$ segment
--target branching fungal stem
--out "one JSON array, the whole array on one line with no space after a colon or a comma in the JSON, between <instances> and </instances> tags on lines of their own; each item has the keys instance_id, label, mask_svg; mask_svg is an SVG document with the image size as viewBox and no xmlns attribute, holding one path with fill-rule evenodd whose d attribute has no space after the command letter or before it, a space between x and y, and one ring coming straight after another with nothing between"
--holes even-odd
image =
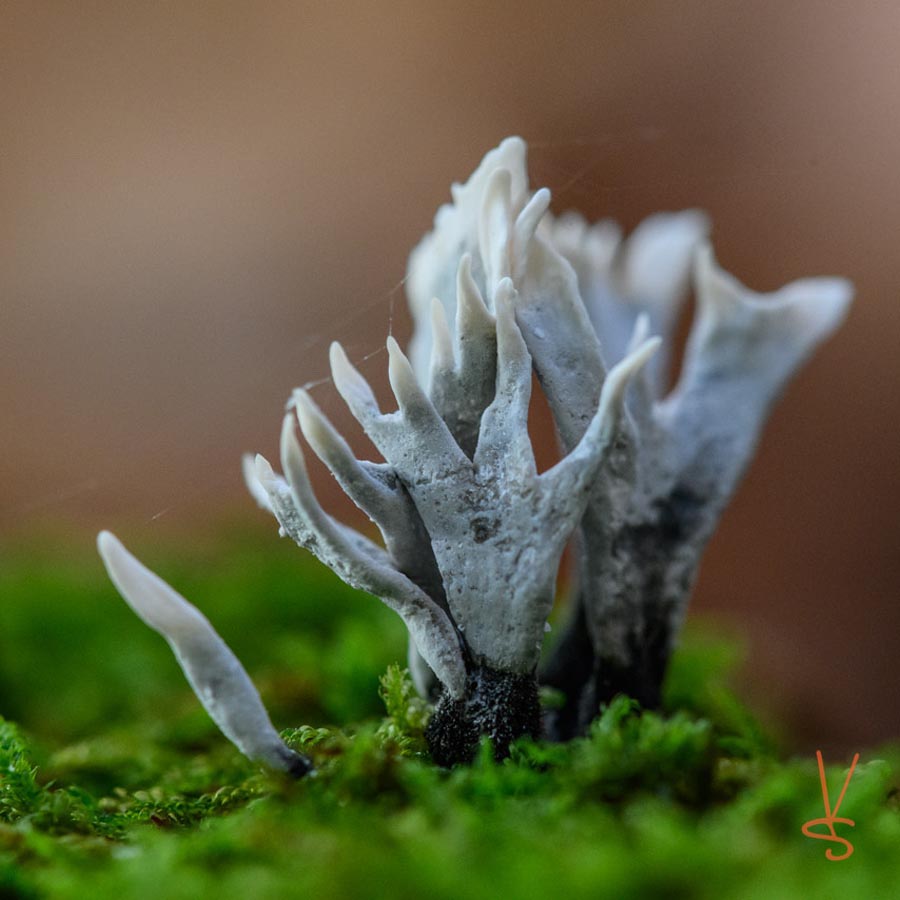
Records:
<instances>
[{"instance_id":1,"label":"branching fungal stem","mask_svg":"<svg viewBox=\"0 0 900 900\"><path fill-rule=\"evenodd\" d=\"M398 409L384 414L373 391L337 342L330 349L333 384L385 462L361 461L307 393L299 388L281 432L281 476L261 456L244 458L244 476L254 500L277 519L280 529L351 585L377 597L401 617L410 635L410 665L417 688L436 704L427 732L434 760L446 766L470 759L483 735L491 738L498 757L520 736L566 738L583 732L601 706L620 692L655 706L706 543L752 455L767 413L794 371L843 320L853 289L843 278L797 280L764 298L719 269L707 240L708 219L696 210L648 217L626 240L613 222L588 223L574 213L551 218L549 190L529 191L523 141L511 137L490 153L435 217L435 225L410 256L407 287L415 327L407 356L392 336L387 339L389 381ZM244 670L202 615L136 560L106 531L98 543L112 580L138 615L167 638L201 701L227 737L252 758L301 774L310 765L281 742ZM544 670L544 681L563 690L567 703L541 723L537 675L561 554L574 532L579 579L569 627ZM335 519L320 506L307 472L297 426L306 442L381 534L382 544ZM527 424L534 373L556 420L562 459L539 475ZM674 326L690 283L697 297L697 310L678 383L667 392Z\"/></svg>"}]
</instances>

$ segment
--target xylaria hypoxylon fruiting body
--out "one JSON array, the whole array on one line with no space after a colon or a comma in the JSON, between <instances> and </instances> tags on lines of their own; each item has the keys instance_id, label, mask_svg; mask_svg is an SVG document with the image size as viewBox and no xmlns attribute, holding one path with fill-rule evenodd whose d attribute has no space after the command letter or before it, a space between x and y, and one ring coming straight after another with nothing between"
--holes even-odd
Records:
<instances>
[{"instance_id":1,"label":"xylaria hypoxylon fruiting body","mask_svg":"<svg viewBox=\"0 0 900 900\"><path fill-rule=\"evenodd\" d=\"M582 732L610 697L623 692L654 706L704 548L754 449L768 411L791 375L844 318L853 291L838 277L798 280L767 296L755 295L718 267L706 240L708 219L697 211L651 216L626 240L610 221L590 225L573 213L551 218L549 191L528 189L524 141L512 137L493 150L436 216L434 228L411 254L407 284L414 325L409 358L388 338L389 378L398 409L384 414L373 392L337 343L331 349L332 382L385 461L360 461L305 390L298 390L282 427L281 476L261 457L244 459L244 476L256 501L277 518L281 531L317 556L349 584L378 597L401 617L410 633L410 668L419 691L436 703L427 734L435 760L445 765L470 760L482 735L491 737L498 757L521 735L567 738ZM282 744L243 669L203 616L104 533L99 546L114 583L139 615L168 639L198 696L221 729L245 754L301 775L309 763ZM562 551L574 532L578 583L568 627L541 676L565 694L565 706L542 721L538 701L539 664ZM296 425L307 443L381 534L381 544L335 519L320 506L307 473ZM563 458L549 470L538 474L526 424L534 372L555 418ZM667 391L673 330L689 285L693 284L697 308L678 382Z\"/></svg>"}]
</instances>

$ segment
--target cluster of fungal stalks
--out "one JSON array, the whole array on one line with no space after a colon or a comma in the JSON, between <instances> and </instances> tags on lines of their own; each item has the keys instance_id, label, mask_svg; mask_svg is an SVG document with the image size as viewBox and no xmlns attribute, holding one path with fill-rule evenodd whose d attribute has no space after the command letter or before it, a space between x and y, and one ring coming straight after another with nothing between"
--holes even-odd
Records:
<instances>
[{"instance_id":1,"label":"cluster of fungal stalks","mask_svg":"<svg viewBox=\"0 0 900 900\"><path fill-rule=\"evenodd\" d=\"M770 407L796 368L843 321L853 290L842 278L798 280L765 297L751 292L718 267L707 243L708 219L696 210L651 216L626 239L611 221L589 224L576 214L551 218L549 191L528 189L524 141L512 137L490 152L465 185L453 185L452 197L410 259L407 287L415 328L408 356L388 338L389 375L398 410L384 414L370 387L336 342L330 352L333 383L385 462L360 461L304 389L297 390L281 436L281 476L261 456L243 461L248 489L287 534L353 586L378 597L401 617L410 633L409 664L418 690L435 704L426 735L435 761L446 766L470 760L482 736L489 736L499 757L522 735L565 740L583 732L605 702L622 692L654 707L705 546L751 455ZM98 545L113 582L138 615L167 638L201 701L221 729L245 754L300 775L310 764L282 743L244 669L201 614L104 532ZM382 535L380 543L334 519L319 504L308 476L296 425L306 442ZM534 372L554 416L562 459L548 471L537 473L527 420ZM542 670L541 655L562 552L571 540L577 575L568 627ZM697 306L677 384L667 391L674 330L690 286ZM537 693L541 682L561 690L565 704L542 717Z\"/></svg>"}]
</instances>

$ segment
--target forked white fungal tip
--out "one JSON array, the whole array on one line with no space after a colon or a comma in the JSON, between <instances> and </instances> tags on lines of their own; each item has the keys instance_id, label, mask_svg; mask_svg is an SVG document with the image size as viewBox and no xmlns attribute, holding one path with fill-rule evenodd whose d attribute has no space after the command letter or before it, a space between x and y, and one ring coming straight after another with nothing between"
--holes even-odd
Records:
<instances>
[{"instance_id":1,"label":"forked white fungal tip","mask_svg":"<svg viewBox=\"0 0 900 900\"><path fill-rule=\"evenodd\" d=\"M694 277L701 312L714 322L723 320L742 311L753 316L778 315L780 311L790 311L789 316L781 320L780 330L784 333L795 334L798 345L813 346L837 328L847 315L854 293L853 284L846 279L838 277L815 277L796 280L769 294L759 294L744 285L719 265L709 242L705 242L697 248L694 265Z\"/></svg>"}]
</instances>

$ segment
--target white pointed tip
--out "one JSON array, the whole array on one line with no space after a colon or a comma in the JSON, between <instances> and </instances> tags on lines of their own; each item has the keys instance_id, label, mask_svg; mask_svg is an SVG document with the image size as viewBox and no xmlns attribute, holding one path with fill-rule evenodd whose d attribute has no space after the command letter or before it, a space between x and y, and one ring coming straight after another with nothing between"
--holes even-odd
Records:
<instances>
[{"instance_id":1,"label":"white pointed tip","mask_svg":"<svg viewBox=\"0 0 900 900\"><path fill-rule=\"evenodd\" d=\"M626 351L626 356L630 355L648 339L650 332L651 325L648 313L642 312L637 317Z\"/></svg>"},{"instance_id":2,"label":"white pointed tip","mask_svg":"<svg viewBox=\"0 0 900 900\"><path fill-rule=\"evenodd\" d=\"M329 348L329 360L333 381L338 391L343 395L348 390L352 390L352 386L358 382L359 376L355 369L350 362L344 349L338 341L333 341Z\"/></svg>"},{"instance_id":3,"label":"white pointed tip","mask_svg":"<svg viewBox=\"0 0 900 900\"><path fill-rule=\"evenodd\" d=\"M353 390L362 388L361 382L365 380L350 360L341 342L333 341L329 349L329 359L333 380L340 393L347 389Z\"/></svg>"},{"instance_id":4,"label":"white pointed tip","mask_svg":"<svg viewBox=\"0 0 900 900\"><path fill-rule=\"evenodd\" d=\"M268 460L262 454L256 453L254 460L254 464L256 476L265 489L275 478L274 470Z\"/></svg>"},{"instance_id":5,"label":"white pointed tip","mask_svg":"<svg viewBox=\"0 0 900 900\"><path fill-rule=\"evenodd\" d=\"M339 367L344 368L350 365L347 355L343 347L339 341L333 341L329 347L329 359L332 369Z\"/></svg>"},{"instance_id":6,"label":"white pointed tip","mask_svg":"<svg viewBox=\"0 0 900 900\"><path fill-rule=\"evenodd\" d=\"M113 569L117 560L131 557L120 540L111 532L107 530L101 530L97 536L97 549L112 579L113 575Z\"/></svg>"},{"instance_id":7,"label":"white pointed tip","mask_svg":"<svg viewBox=\"0 0 900 900\"><path fill-rule=\"evenodd\" d=\"M306 390L298 389L293 392L294 406L301 431L314 448L323 441L326 436L327 429L323 420L323 415ZM293 427L291 423L291 431Z\"/></svg>"},{"instance_id":8,"label":"white pointed tip","mask_svg":"<svg viewBox=\"0 0 900 900\"><path fill-rule=\"evenodd\" d=\"M608 411L611 406L619 407L626 389L634 376L641 370L658 350L662 343L662 337L654 336L645 341L610 370L604 383L601 395L601 407Z\"/></svg>"},{"instance_id":9,"label":"white pointed tip","mask_svg":"<svg viewBox=\"0 0 900 900\"><path fill-rule=\"evenodd\" d=\"M390 385L401 410L408 410L411 405L419 405L423 400L422 392L417 379L409 361L396 341L391 336L387 342L387 347L389 358L388 372Z\"/></svg>"},{"instance_id":10,"label":"white pointed tip","mask_svg":"<svg viewBox=\"0 0 900 900\"><path fill-rule=\"evenodd\" d=\"M301 432L318 457L334 472L334 457L352 459L352 453L338 432L308 394L304 392L296 399L296 410ZM302 453L298 439L296 452Z\"/></svg>"},{"instance_id":11,"label":"white pointed tip","mask_svg":"<svg viewBox=\"0 0 900 900\"><path fill-rule=\"evenodd\" d=\"M168 638L175 638L184 631L206 621L202 614L134 556L115 535L108 531L101 531L97 538L98 550L109 577L121 596L137 615L148 625Z\"/></svg>"},{"instance_id":12,"label":"white pointed tip","mask_svg":"<svg viewBox=\"0 0 900 900\"><path fill-rule=\"evenodd\" d=\"M510 277L504 277L498 282L494 297L495 307L499 308L497 304L502 304L507 307L507 311L511 310L512 301L517 293L513 282Z\"/></svg>"},{"instance_id":13,"label":"white pointed tip","mask_svg":"<svg viewBox=\"0 0 900 900\"><path fill-rule=\"evenodd\" d=\"M306 389L302 388L296 388L292 393L293 406L299 416L302 410L307 413L311 410L317 407Z\"/></svg>"},{"instance_id":14,"label":"white pointed tip","mask_svg":"<svg viewBox=\"0 0 900 900\"><path fill-rule=\"evenodd\" d=\"M514 149L521 152L523 152L528 148L525 141L521 136L513 135L502 140L497 149L508 150Z\"/></svg>"},{"instance_id":15,"label":"white pointed tip","mask_svg":"<svg viewBox=\"0 0 900 900\"><path fill-rule=\"evenodd\" d=\"M645 340L627 356L617 364L613 371L620 370L624 379L629 379L647 364L647 363L659 349L663 342L661 336L653 336Z\"/></svg>"},{"instance_id":16,"label":"white pointed tip","mask_svg":"<svg viewBox=\"0 0 900 900\"><path fill-rule=\"evenodd\" d=\"M288 416L283 420L280 441L280 458L286 484L273 475L269 483L272 490L278 490L279 483L283 492L288 485L296 503L307 503L314 498L306 466L305 458L296 433L295 423L292 417Z\"/></svg>"},{"instance_id":17,"label":"white pointed tip","mask_svg":"<svg viewBox=\"0 0 900 900\"><path fill-rule=\"evenodd\" d=\"M130 553L112 533L102 530L97 536L97 544L111 580L125 601L144 622L167 639L198 698L221 731L249 758L260 760L277 769L301 775L309 771L310 763L287 747L273 727L256 690L243 667L202 613Z\"/></svg>"},{"instance_id":18,"label":"white pointed tip","mask_svg":"<svg viewBox=\"0 0 900 900\"><path fill-rule=\"evenodd\" d=\"M520 354L525 347L515 319L514 302L517 293L511 278L505 277L499 282L494 295L494 302L496 325L498 340L503 346L501 352L505 359L515 346Z\"/></svg>"},{"instance_id":19,"label":"white pointed tip","mask_svg":"<svg viewBox=\"0 0 900 900\"><path fill-rule=\"evenodd\" d=\"M107 530L102 530L97 537L97 549L111 579L125 599L131 604L131 600L123 590L123 582L128 583L123 577L128 571L143 567L114 534Z\"/></svg>"},{"instance_id":20,"label":"white pointed tip","mask_svg":"<svg viewBox=\"0 0 900 900\"><path fill-rule=\"evenodd\" d=\"M272 512L271 502L268 493L257 477L254 457L251 453L242 454L241 463L242 472L246 488L259 507L268 512Z\"/></svg>"},{"instance_id":21,"label":"white pointed tip","mask_svg":"<svg viewBox=\"0 0 900 900\"><path fill-rule=\"evenodd\" d=\"M632 373L642 368L659 349L663 342L662 336L653 336L644 340L626 359L630 358L632 362L629 368ZM647 326L649 329L649 321Z\"/></svg>"},{"instance_id":22,"label":"white pointed tip","mask_svg":"<svg viewBox=\"0 0 900 900\"><path fill-rule=\"evenodd\" d=\"M283 470L287 475L292 467L289 462L293 464L298 454L302 460L302 451L297 440L294 416L288 415L283 419L280 437L280 450L281 454Z\"/></svg>"},{"instance_id":23,"label":"white pointed tip","mask_svg":"<svg viewBox=\"0 0 900 900\"><path fill-rule=\"evenodd\" d=\"M473 334L481 334L493 332L495 326L493 314L489 311L472 273L472 260L468 253L461 258L457 274L457 314L456 325L457 339Z\"/></svg>"},{"instance_id":24,"label":"white pointed tip","mask_svg":"<svg viewBox=\"0 0 900 900\"><path fill-rule=\"evenodd\" d=\"M388 356L389 380L396 393L396 384L398 380L404 380L408 374L406 370L409 368L409 364L398 343L391 335L386 341L386 345Z\"/></svg>"},{"instance_id":25,"label":"white pointed tip","mask_svg":"<svg viewBox=\"0 0 900 900\"><path fill-rule=\"evenodd\" d=\"M515 317L512 300L515 294L515 290L511 278L504 278L498 284L494 294L493 302L495 313L496 327L498 335L502 332L507 332L514 325Z\"/></svg>"},{"instance_id":26,"label":"white pointed tip","mask_svg":"<svg viewBox=\"0 0 900 900\"><path fill-rule=\"evenodd\" d=\"M293 406L301 426L302 430L306 431L308 427L313 426L322 418L322 414L318 406L307 391L304 389L298 389L293 392Z\"/></svg>"},{"instance_id":27,"label":"white pointed tip","mask_svg":"<svg viewBox=\"0 0 900 900\"><path fill-rule=\"evenodd\" d=\"M119 539L111 532L107 530L102 530L97 536L97 549L107 569L109 570L113 560L117 554L124 554L129 555Z\"/></svg>"},{"instance_id":28,"label":"white pointed tip","mask_svg":"<svg viewBox=\"0 0 900 900\"><path fill-rule=\"evenodd\" d=\"M517 252L521 255L525 254L530 243L536 232L541 221L547 212L551 201L551 192L546 188L540 188L532 197L524 207L517 217L515 225Z\"/></svg>"},{"instance_id":29,"label":"white pointed tip","mask_svg":"<svg viewBox=\"0 0 900 900\"><path fill-rule=\"evenodd\" d=\"M349 360L344 349L338 342L333 342L330 349L330 359L332 379L336 388L350 408L356 418L362 422L361 416L366 417L378 414L378 404L367 381L352 364ZM391 339L390 338L388 342L389 350Z\"/></svg>"},{"instance_id":30,"label":"white pointed tip","mask_svg":"<svg viewBox=\"0 0 900 900\"><path fill-rule=\"evenodd\" d=\"M485 194L487 196L496 191L505 196L511 192L512 174L508 168L504 167L500 167L492 171Z\"/></svg>"},{"instance_id":31,"label":"white pointed tip","mask_svg":"<svg viewBox=\"0 0 900 900\"><path fill-rule=\"evenodd\" d=\"M452 370L455 364L452 335L451 335L443 303L435 296L431 304L431 323L433 336L432 357L432 370Z\"/></svg>"},{"instance_id":32,"label":"white pointed tip","mask_svg":"<svg viewBox=\"0 0 900 900\"><path fill-rule=\"evenodd\" d=\"M543 187L536 191L530 202L546 210L550 205L552 198L552 194L549 188Z\"/></svg>"},{"instance_id":33,"label":"white pointed tip","mask_svg":"<svg viewBox=\"0 0 900 900\"><path fill-rule=\"evenodd\" d=\"M386 344L389 357L389 374L398 375L404 379L404 383L409 382L411 386L418 388L418 382L412 369L410 362L398 343L393 337L389 337Z\"/></svg>"},{"instance_id":34,"label":"white pointed tip","mask_svg":"<svg viewBox=\"0 0 900 900\"><path fill-rule=\"evenodd\" d=\"M799 310L808 332L823 338L838 328L844 321L849 311L855 292L853 284L847 279L836 277L820 277L800 280L783 288L783 294L790 302L794 302Z\"/></svg>"}]
</instances>

